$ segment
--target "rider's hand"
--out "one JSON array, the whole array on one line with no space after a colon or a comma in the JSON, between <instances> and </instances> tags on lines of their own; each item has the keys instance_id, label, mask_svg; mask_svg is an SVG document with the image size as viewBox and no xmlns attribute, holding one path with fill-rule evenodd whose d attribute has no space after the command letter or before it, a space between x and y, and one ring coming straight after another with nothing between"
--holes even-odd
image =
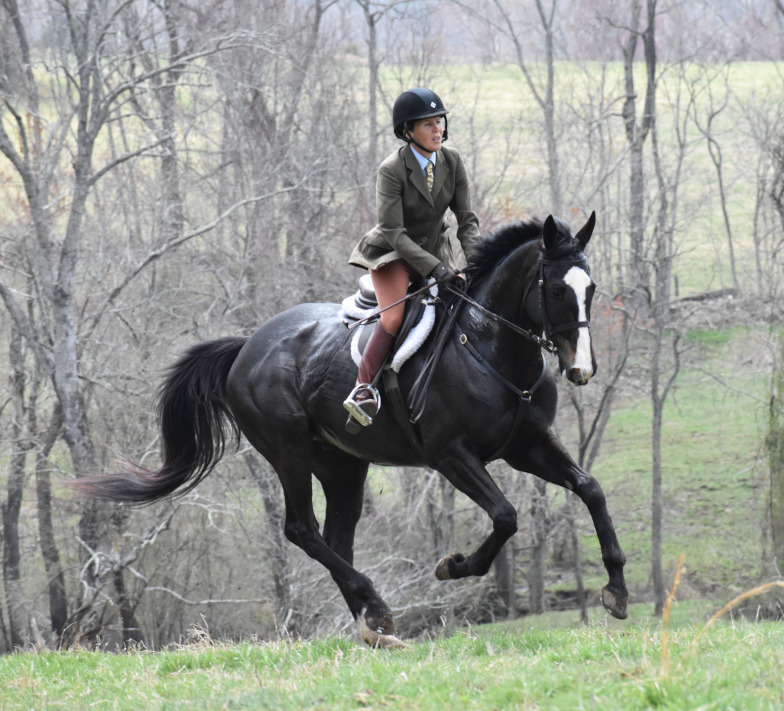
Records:
<instances>
[{"instance_id":1,"label":"rider's hand","mask_svg":"<svg viewBox=\"0 0 784 711\"><path fill-rule=\"evenodd\" d=\"M433 277L438 284L447 283L453 281L458 277L458 273L454 269L443 263L439 263L432 271L429 276Z\"/></svg>"}]
</instances>

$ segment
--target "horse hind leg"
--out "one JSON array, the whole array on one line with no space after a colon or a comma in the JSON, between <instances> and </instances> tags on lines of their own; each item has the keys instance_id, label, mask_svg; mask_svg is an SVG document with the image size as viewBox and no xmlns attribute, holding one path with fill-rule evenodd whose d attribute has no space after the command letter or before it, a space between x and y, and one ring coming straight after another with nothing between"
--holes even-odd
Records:
<instances>
[{"instance_id":1,"label":"horse hind leg","mask_svg":"<svg viewBox=\"0 0 784 711\"><path fill-rule=\"evenodd\" d=\"M365 613L373 630L381 630L380 636L394 637L387 630L387 618L392 619L387 606L377 593L370 579L353 568L353 554L348 552L353 545L353 532L356 521L346 529L336 522L341 513L349 516L349 521L362 510L342 503L334 492L331 497L332 510L328 505L326 533L335 548L331 547L319 531L312 503L312 473L319 471L323 476L328 466L320 462L306 431L298 432L291 431L274 433L267 431L263 439L255 433L245 430L246 436L251 443L273 466L283 487L286 511L284 533L288 540L298 546L310 557L328 570L344 596L355 619ZM355 463L354 478L363 480L367 467L365 463L363 472ZM276 447L269 447L265 441L270 436ZM390 631L394 633L394 622Z\"/></svg>"},{"instance_id":2,"label":"horse hind leg","mask_svg":"<svg viewBox=\"0 0 784 711\"><path fill-rule=\"evenodd\" d=\"M364 493L364 485L369 464L337 450L319 452L315 459L314 474L319 481L325 494L326 508L323 537L328 546L349 564L353 566L355 531L362 512ZM370 606L367 597L359 598L343 579L333 574L333 578L338 586L358 626L361 638L370 646L388 648L407 646L395 636L395 622L390 611L380 598Z\"/></svg>"}]
</instances>

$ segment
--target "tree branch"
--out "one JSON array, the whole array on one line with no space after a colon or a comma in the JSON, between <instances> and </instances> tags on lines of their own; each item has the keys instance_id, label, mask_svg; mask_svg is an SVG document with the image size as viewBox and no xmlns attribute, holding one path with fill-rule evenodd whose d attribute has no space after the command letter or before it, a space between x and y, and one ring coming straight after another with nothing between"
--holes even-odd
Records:
<instances>
[{"instance_id":1,"label":"tree branch","mask_svg":"<svg viewBox=\"0 0 784 711\"><path fill-rule=\"evenodd\" d=\"M195 238L211 231L237 210L242 207L260 202L298 189L304 183L304 178L296 184L278 189L262 195L250 197L235 203L225 210L213 220L201 226L190 232L165 243L152 251L112 290L93 318L86 332L87 337L94 330L107 310L117 298L134 279L151 264L172 250Z\"/></svg>"},{"instance_id":2,"label":"tree branch","mask_svg":"<svg viewBox=\"0 0 784 711\"><path fill-rule=\"evenodd\" d=\"M162 586L150 586L145 588L145 592L163 592L173 597L184 604L192 606L215 604L252 604L265 603L269 601L269 597L265 598L235 599L214 599L210 598L201 600L190 600L173 590Z\"/></svg>"}]
</instances>

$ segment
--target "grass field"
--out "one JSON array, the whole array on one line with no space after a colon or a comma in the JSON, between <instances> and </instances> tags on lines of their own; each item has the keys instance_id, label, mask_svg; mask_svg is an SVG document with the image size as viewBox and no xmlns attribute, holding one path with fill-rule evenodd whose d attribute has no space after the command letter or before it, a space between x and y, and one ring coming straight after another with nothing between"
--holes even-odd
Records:
<instances>
[{"instance_id":1,"label":"grass field","mask_svg":"<svg viewBox=\"0 0 784 711\"><path fill-rule=\"evenodd\" d=\"M748 621L726 614L714 623L705 620L717 610L703 603L674 604L665 622L649 617L649 607L633 606L629 621L618 622L593 609L589 625L577 625L573 613L552 613L518 622L465 630L448 637L410 644L404 651L372 650L350 639L332 637L311 642L287 641L222 645L203 637L192 644L157 653L145 652L118 654L80 652L7 655L0 659L0 706L7 711L19 709L339 709L474 710L517 709L780 709L784 703L784 627L780 623Z\"/></svg>"}]
</instances>

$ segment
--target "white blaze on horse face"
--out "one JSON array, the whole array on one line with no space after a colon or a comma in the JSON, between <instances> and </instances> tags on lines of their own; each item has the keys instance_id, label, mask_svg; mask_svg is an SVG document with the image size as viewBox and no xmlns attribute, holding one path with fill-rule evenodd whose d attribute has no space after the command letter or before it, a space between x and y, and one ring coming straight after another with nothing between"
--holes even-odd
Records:
<instances>
[{"instance_id":1,"label":"white blaze on horse face","mask_svg":"<svg viewBox=\"0 0 784 711\"><path fill-rule=\"evenodd\" d=\"M590 275L580 267L575 266L570 268L564 277L564 282L575 292L578 308L577 321L587 321L587 302L588 290L592 283ZM584 377L582 382L586 382L593 374L593 363L591 353L591 339L589 327L579 327L578 336L574 362L572 367L581 371Z\"/></svg>"}]
</instances>

